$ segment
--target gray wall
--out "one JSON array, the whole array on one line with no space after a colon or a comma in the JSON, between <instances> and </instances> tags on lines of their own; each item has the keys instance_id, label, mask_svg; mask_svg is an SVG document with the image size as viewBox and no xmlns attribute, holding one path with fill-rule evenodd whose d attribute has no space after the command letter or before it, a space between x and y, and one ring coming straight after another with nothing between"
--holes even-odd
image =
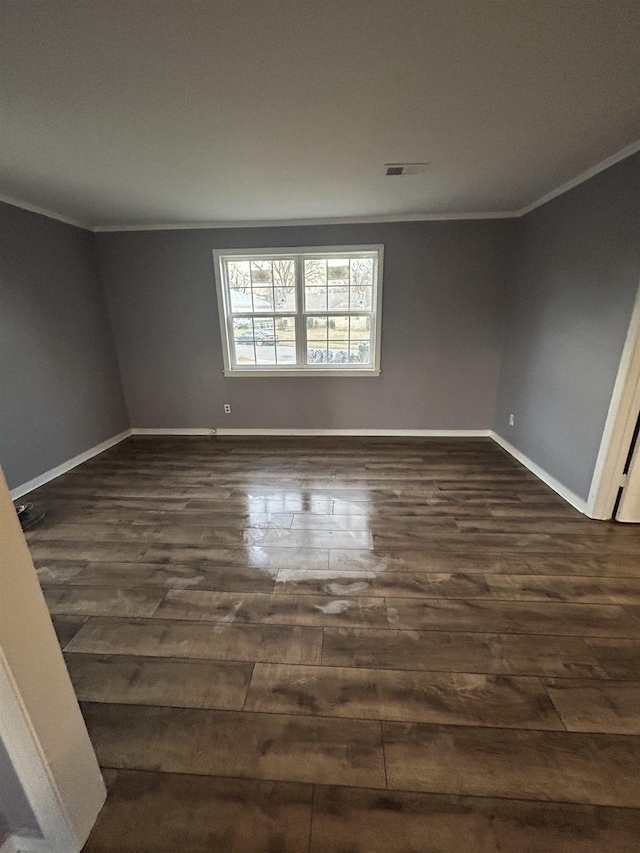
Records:
<instances>
[{"instance_id":1,"label":"gray wall","mask_svg":"<svg viewBox=\"0 0 640 853\"><path fill-rule=\"evenodd\" d=\"M633 156L527 215L519 224L515 253L517 267L510 294L495 424L496 431L581 498L587 498L620 359L640 279L640 155ZM515 414L515 427L508 426L509 413Z\"/></svg>"},{"instance_id":2,"label":"gray wall","mask_svg":"<svg viewBox=\"0 0 640 853\"><path fill-rule=\"evenodd\" d=\"M5 204L0 204L0 460L11 489L66 461L129 427L105 297L97 271L94 237L90 232Z\"/></svg>"},{"instance_id":3,"label":"gray wall","mask_svg":"<svg viewBox=\"0 0 640 853\"><path fill-rule=\"evenodd\" d=\"M133 427L156 428L387 428L480 429L492 426L502 338L505 269L514 223L498 220L329 226L106 233L97 235L99 262L109 298L126 399ZM382 341L382 376L365 378L303 377L273 378L224 378L212 255L214 248L282 247L381 243L385 246ZM223 415L223 403L232 404L232 415Z\"/></svg>"},{"instance_id":4,"label":"gray wall","mask_svg":"<svg viewBox=\"0 0 640 853\"><path fill-rule=\"evenodd\" d=\"M482 429L492 426L522 452L582 498L586 499L640 276L640 154L622 162L517 221L461 221L304 227L178 230L112 233L96 235L5 205L0 205L0 234L3 238L0 317L0 457L12 488L130 426L153 428L263 428ZM357 244L384 243L385 263L381 377L224 378L212 259L212 249ZM106 302L96 268L96 258L108 300L122 380L118 370ZM230 417L222 414L226 401L234 408ZM517 420L513 428L507 424L511 411Z\"/></svg>"}]
</instances>

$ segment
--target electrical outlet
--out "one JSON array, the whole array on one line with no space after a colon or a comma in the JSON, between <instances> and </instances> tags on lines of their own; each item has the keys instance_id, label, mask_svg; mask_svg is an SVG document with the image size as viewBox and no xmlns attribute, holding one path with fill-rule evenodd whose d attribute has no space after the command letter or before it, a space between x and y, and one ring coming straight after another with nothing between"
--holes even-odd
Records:
<instances>
[{"instance_id":1,"label":"electrical outlet","mask_svg":"<svg viewBox=\"0 0 640 853\"><path fill-rule=\"evenodd\" d=\"M224 413L226 414L230 414L231 412L231 405L229 404L224 404Z\"/></svg>"},{"instance_id":2,"label":"electrical outlet","mask_svg":"<svg viewBox=\"0 0 640 853\"><path fill-rule=\"evenodd\" d=\"M512 412L509 417L509 424L510 426L514 426L514 415Z\"/></svg>"}]
</instances>

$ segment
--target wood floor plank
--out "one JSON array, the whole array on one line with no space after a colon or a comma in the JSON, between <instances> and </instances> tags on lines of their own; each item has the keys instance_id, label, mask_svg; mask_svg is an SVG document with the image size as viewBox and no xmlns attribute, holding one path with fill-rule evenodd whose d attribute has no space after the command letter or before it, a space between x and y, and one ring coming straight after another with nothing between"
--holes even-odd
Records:
<instances>
[{"instance_id":1,"label":"wood floor plank","mask_svg":"<svg viewBox=\"0 0 640 853\"><path fill-rule=\"evenodd\" d=\"M38 527L29 534L29 541L38 542L63 540L67 542L98 541L122 543L130 542L137 543L199 544L228 547L243 545L243 531L230 528L214 529L183 525L156 524L158 525L130 524L126 525L100 524L93 521L89 522L67 523Z\"/></svg>"},{"instance_id":2,"label":"wood floor plank","mask_svg":"<svg viewBox=\"0 0 640 853\"><path fill-rule=\"evenodd\" d=\"M265 569L298 568L304 566L310 569L321 570L328 568L329 548L305 548L250 546L239 548L214 548L207 546L153 545L145 548L135 557L113 557L112 561L122 562L133 561L141 557L141 562L174 563L197 562L200 566L249 567ZM93 561L104 561L104 557L97 556L89 558Z\"/></svg>"},{"instance_id":3,"label":"wood floor plank","mask_svg":"<svg viewBox=\"0 0 640 853\"><path fill-rule=\"evenodd\" d=\"M416 572L336 571L314 572L299 568L298 570L279 570L274 591L294 594L355 595L422 598L473 599L604 604L633 604L640 601L640 578L607 578L536 575L485 574L478 572ZM77 577L71 583L79 582Z\"/></svg>"},{"instance_id":4,"label":"wood floor plank","mask_svg":"<svg viewBox=\"0 0 640 853\"><path fill-rule=\"evenodd\" d=\"M79 701L130 704L161 705L180 707L231 710L242 710L253 668L251 663L138 657L110 656L67 653L64 658Z\"/></svg>"},{"instance_id":5,"label":"wood floor plank","mask_svg":"<svg viewBox=\"0 0 640 853\"><path fill-rule=\"evenodd\" d=\"M603 668L612 679L620 679L636 681L640 681L640 641L636 640L596 638L589 638L585 641Z\"/></svg>"},{"instance_id":6,"label":"wood floor plank","mask_svg":"<svg viewBox=\"0 0 640 853\"><path fill-rule=\"evenodd\" d=\"M412 853L541 853L632 853L640 836L640 811L634 809L502 799L317 786L314 792L313 819L310 853Z\"/></svg>"},{"instance_id":7,"label":"wood floor plank","mask_svg":"<svg viewBox=\"0 0 640 853\"><path fill-rule=\"evenodd\" d=\"M86 621L87 617L81 616L57 615L52 614L51 618L53 626L61 648L64 649L67 644L71 641Z\"/></svg>"},{"instance_id":8,"label":"wood floor plank","mask_svg":"<svg viewBox=\"0 0 640 853\"><path fill-rule=\"evenodd\" d=\"M527 555L526 561L529 566L531 575L566 575L609 577L623 577L640 578L640 561L636 555L610 554L591 556L584 555L578 556L557 553L541 555Z\"/></svg>"},{"instance_id":9,"label":"wood floor plank","mask_svg":"<svg viewBox=\"0 0 640 853\"><path fill-rule=\"evenodd\" d=\"M637 769L640 762L640 738L614 735L430 725L419 723L382 722L383 727L388 785L395 789L579 803L640 808L640 788L637 784Z\"/></svg>"},{"instance_id":10,"label":"wood floor plank","mask_svg":"<svg viewBox=\"0 0 640 853\"><path fill-rule=\"evenodd\" d=\"M170 590L157 611L156 618L198 620L228 623L249 623L269 625L294 625L321 626L327 625L363 627L367 626L388 627L386 608L382 599L357 597L340 599L305 595L297 596L292 595L220 593L202 590Z\"/></svg>"},{"instance_id":11,"label":"wood floor plank","mask_svg":"<svg viewBox=\"0 0 640 853\"><path fill-rule=\"evenodd\" d=\"M285 513L313 512L319 514L331 514L333 509L332 500L326 496L311 496L303 495L296 491L286 492L278 494L276 489L271 489L268 494L260 495L251 494L248 489L246 495L236 500L222 499L192 498L187 502L187 511L192 512L228 512L235 503L238 509L244 509L252 513L280 514Z\"/></svg>"},{"instance_id":12,"label":"wood floor plank","mask_svg":"<svg viewBox=\"0 0 640 853\"><path fill-rule=\"evenodd\" d=\"M378 597L454 598L493 598L494 594L488 584L485 576L480 574L448 573L393 572L377 574L373 572L311 572L304 570L280 570L277 577L274 592L295 595L327 595L341 597L365 596Z\"/></svg>"},{"instance_id":13,"label":"wood floor plank","mask_svg":"<svg viewBox=\"0 0 640 853\"><path fill-rule=\"evenodd\" d=\"M232 512L228 502L224 502L224 510L203 512L184 510L179 511L161 510L126 509L109 507L102 508L95 506L84 513L82 519L84 523L104 525L158 526L173 528L179 527L188 532L191 528L213 529L226 528L241 529L253 527L279 528L290 529L293 519L294 513L253 513L244 511L240 506L236 512ZM79 524L80 520L76 517L75 521Z\"/></svg>"},{"instance_id":14,"label":"wood floor plank","mask_svg":"<svg viewBox=\"0 0 640 853\"><path fill-rule=\"evenodd\" d=\"M549 602L464 600L410 599L386 598L391 627L418 630L483 631L506 633L555 634L568 636L640 638L640 625L619 605L595 605Z\"/></svg>"},{"instance_id":15,"label":"wood floor plank","mask_svg":"<svg viewBox=\"0 0 640 853\"><path fill-rule=\"evenodd\" d=\"M367 720L341 720L286 715L129 705L115 705L87 703L81 706L100 763L104 766L126 769L158 770L168 773L183 773L318 783L384 787L385 779L380 723Z\"/></svg>"},{"instance_id":16,"label":"wood floor plank","mask_svg":"<svg viewBox=\"0 0 640 853\"><path fill-rule=\"evenodd\" d=\"M136 771L119 771L109 793L109 797L82 853L164 853L181 850L190 853L302 853L307 849L311 817L311 786L297 784Z\"/></svg>"},{"instance_id":17,"label":"wood floor plank","mask_svg":"<svg viewBox=\"0 0 640 853\"><path fill-rule=\"evenodd\" d=\"M74 498L57 498L53 503L53 507L49 514L51 520L61 519L67 521L71 518L77 519L95 511L108 514L117 513L121 516L126 518L129 512L153 512L164 513L179 512L186 508L189 502L187 498L178 498L168 495L151 498L136 498L100 495L100 496L84 496L80 505ZM45 490L39 490L36 494L40 495ZM131 466L127 465L127 470L131 473ZM101 476L98 471L94 476Z\"/></svg>"},{"instance_id":18,"label":"wood floor plank","mask_svg":"<svg viewBox=\"0 0 640 853\"><path fill-rule=\"evenodd\" d=\"M640 606L630 603L624 601L626 612L630 614L639 626L640 624Z\"/></svg>"},{"instance_id":19,"label":"wood floor plank","mask_svg":"<svg viewBox=\"0 0 640 853\"><path fill-rule=\"evenodd\" d=\"M293 518L291 529L295 530L354 531L370 531L371 520L368 515L350 516L328 514L324 515L309 513L295 513Z\"/></svg>"},{"instance_id":20,"label":"wood floor plank","mask_svg":"<svg viewBox=\"0 0 640 853\"><path fill-rule=\"evenodd\" d=\"M640 578L584 577L535 575L519 576L505 575L485 576L488 587L494 597L503 600L572 602L576 603L615 604L640 604Z\"/></svg>"},{"instance_id":21,"label":"wood floor plank","mask_svg":"<svg viewBox=\"0 0 640 853\"><path fill-rule=\"evenodd\" d=\"M113 654L198 659L247 661L272 661L309 664L320 663L322 643L322 630L318 628L269 625L246 625L223 623L199 623L153 619L118 619L90 618L67 646L67 651L101 654Z\"/></svg>"},{"instance_id":22,"label":"wood floor plank","mask_svg":"<svg viewBox=\"0 0 640 853\"><path fill-rule=\"evenodd\" d=\"M102 561L115 562L134 562L149 548L147 544L139 544L132 542L120 543L111 541L97 542L40 540L28 543L33 561L57 561L68 560L78 562Z\"/></svg>"},{"instance_id":23,"label":"wood floor plank","mask_svg":"<svg viewBox=\"0 0 640 853\"><path fill-rule=\"evenodd\" d=\"M596 732L619 734L640 735L640 682L555 679L543 679L544 686L568 731Z\"/></svg>"},{"instance_id":24,"label":"wood floor plank","mask_svg":"<svg viewBox=\"0 0 640 853\"><path fill-rule=\"evenodd\" d=\"M271 664L256 664L247 696L245 710L275 713L295 713L365 719L393 720L485 726L546 729L563 729L562 723L538 678L523 677L346 668Z\"/></svg>"},{"instance_id":25,"label":"wood floor plank","mask_svg":"<svg viewBox=\"0 0 640 853\"><path fill-rule=\"evenodd\" d=\"M94 616L102 615L150 617L157 609L165 594L166 590L121 588L115 587L98 587L46 586L43 591L50 614L61 615Z\"/></svg>"},{"instance_id":26,"label":"wood floor plank","mask_svg":"<svg viewBox=\"0 0 640 853\"><path fill-rule=\"evenodd\" d=\"M453 502L447 499L432 496L428 498L418 495L412 499L372 498L371 493L367 493L360 500L349 497L333 500L333 515L340 519L351 518L360 523L357 518L389 520L393 521L397 519L404 521L426 519L474 517L491 517L489 506L504 506L504 504L470 503ZM511 506L507 501L506 505Z\"/></svg>"},{"instance_id":27,"label":"wood floor plank","mask_svg":"<svg viewBox=\"0 0 640 853\"><path fill-rule=\"evenodd\" d=\"M532 515L527 518L508 518L504 517L487 519L474 518L470 519L462 518L457 521L458 528L465 531L507 533L532 533L539 532L553 534L579 534L601 535L619 537L627 535L635 537L637 533L632 528L612 522L592 521L584 517L567 518L537 517Z\"/></svg>"},{"instance_id":28,"label":"wood floor plank","mask_svg":"<svg viewBox=\"0 0 640 853\"><path fill-rule=\"evenodd\" d=\"M68 582L79 574L89 563L80 561L61 561L53 560L51 561L45 561L41 565L38 560L34 564L36 568L36 573L41 584L52 583L61 583Z\"/></svg>"},{"instance_id":29,"label":"wood floor plank","mask_svg":"<svg viewBox=\"0 0 640 853\"><path fill-rule=\"evenodd\" d=\"M371 531L316 530L266 530L248 529L243 532L243 542L249 546L263 546L297 548L355 548L364 549L373 547Z\"/></svg>"},{"instance_id":30,"label":"wood floor plank","mask_svg":"<svg viewBox=\"0 0 640 853\"><path fill-rule=\"evenodd\" d=\"M582 638L538 635L445 632L441 631L367 630L344 628L325 628L322 658L323 665L334 666L379 668L516 675L604 678L606 674L593 651Z\"/></svg>"},{"instance_id":31,"label":"wood floor plank","mask_svg":"<svg viewBox=\"0 0 640 853\"><path fill-rule=\"evenodd\" d=\"M638 553L638 545L637 538L632 536L620 536L584 534L512 533L478 533L471 531L463 531L456 535L426 530L423 535L413 534L414 539L421 539L436 549L458 552L480 551L497 553L532 554L552 552L592 555L616 553L633 555ZM412 546L402 534L382 533L373 532L374 549L388 550Z\"/></svg>"},{"instance_id":32,"label":"wood floor plank","mask_svg":"<svg viewBox=\"0 0 640 853\"><path fill-rule=\"evenodd\" d=\"M224 567L220 566L206 567L196 563L185 564L129 563L96 563L90 563L70 576L67 583L71 586L162 587L173 589L205 589L221 591L246 592L271 592L274 587L276 570L270 571L248 567ZM42 573L38 574L43 583Z\"/></svg>"},{"instance_id":33,"label":"wood floor plank","mask_svg":"<svg viewBox=\"0 0 640 853\"><path fill-rule=\"evenodd\" d=\"M329 570L334 571L367 571L379 574L384 572L471 573L489 573L530 574L535 573L531 568L528 560L520 556L475 554L471 556L434 550L427 548L420 550L384 550L376 548L374 551L341 549L331 549L329 556Z\"/></svg>"},{"instance_id":34,"label":"wood floor plank","mask_svg":"<svg viewBox=\"0 0 640 853\"><path fill-rule=\"evenodd\" d=\"M295 514L292 526L293 530L357 531L388 532L409 533L414 530L433 530L456 531L456 519L439 515L400 517L401 516L388 517L381 515L366 516L333 514L329 516Z\"/></svg>"}]
</instances>

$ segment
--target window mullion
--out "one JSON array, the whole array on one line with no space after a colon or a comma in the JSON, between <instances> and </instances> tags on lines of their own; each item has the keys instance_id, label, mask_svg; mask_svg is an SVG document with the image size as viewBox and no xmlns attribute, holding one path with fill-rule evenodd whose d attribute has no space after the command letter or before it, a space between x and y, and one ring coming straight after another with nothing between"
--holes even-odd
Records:
<instances>
[{"instance_id":1,"label":"window mullion","mask_svg":"<svg viewBox=\"0 0 640 853\"><path fill-rule=\"evenodd\" d=\"M235 340L231 297L228 268L227 264L225 261L223 275L223 284L226 300L226 306L225 310L227 313L226 319L227 335L227 356L229 364L236 366L238 365Z\"/></svg>"},{"instance_id":2,"label":"window mullion","mask_svg":"<svg viewBox=\"0 0 640 853\"><path fill-rule=\"evenodd\" d=\"M296 293L296 324L297 328L296 339L296 358L298 365L302 367L306 365L306 354L307 350L306 333L306 319L304 311L304 260L302 255L298 254L295 259Z\"/></svg>"}]
</instances>

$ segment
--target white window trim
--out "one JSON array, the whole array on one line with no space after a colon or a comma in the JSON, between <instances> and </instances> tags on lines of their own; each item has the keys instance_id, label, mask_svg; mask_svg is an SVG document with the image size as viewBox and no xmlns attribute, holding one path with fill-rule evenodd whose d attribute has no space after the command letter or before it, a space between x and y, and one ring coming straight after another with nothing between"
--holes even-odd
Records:
<instances>
[{"instance_id":1,"label":"white window trim","mask_svg":"<svg viewBox=\"0 0 640 853\"><path fill-rule=\"evenodd\" d=\"M371 245L325 246L249 249L225 249L213 251L215 277L224 365L223 376L228 377L270 377L303 376L308 378L314 376L367 377L380 375L381 323L384 246L380 243ZM374 363L365 367L332 368L309 365L280 366L276 369L250 367L244 368L235 366L231 363L230 356L233 337L231 331L231 314L227 299L227 288L224 283L224 260L231 257L246 258L254 255L267 258L296 255L311 255L324 256L328 253L342 253L351 255L360 252L377 253L376 284L376 297L371 316L373 331L371 338L374 345ZM344 311L319 311L318 314L329 314L344 315Z\"/></svg>"}]
</instances>

